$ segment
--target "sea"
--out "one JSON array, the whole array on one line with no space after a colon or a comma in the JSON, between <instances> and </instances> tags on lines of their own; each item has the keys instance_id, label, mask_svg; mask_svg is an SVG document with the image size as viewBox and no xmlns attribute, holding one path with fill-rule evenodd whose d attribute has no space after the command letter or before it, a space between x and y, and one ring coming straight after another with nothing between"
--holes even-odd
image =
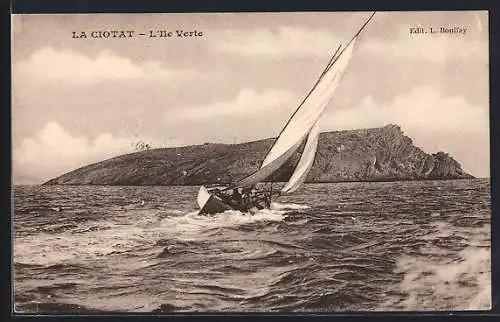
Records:
<instances>
[{"instance_id":1,"label":"sea","mask_svg":"<svg viewBox=\"0 0 500 322\"><path fill-rule=\"evenodd\" d=\"M111 313L147 312L156 314L176 312L345 312L467 310L489 309L491 305L490 179L466 179L468 180L306 184L294 193L274 200L271 208L250 214L232 211L210 216L197 215L197 186L14 186L12 214L14 312L19 313L48 314Z\"/></svg>"}]
</instances>

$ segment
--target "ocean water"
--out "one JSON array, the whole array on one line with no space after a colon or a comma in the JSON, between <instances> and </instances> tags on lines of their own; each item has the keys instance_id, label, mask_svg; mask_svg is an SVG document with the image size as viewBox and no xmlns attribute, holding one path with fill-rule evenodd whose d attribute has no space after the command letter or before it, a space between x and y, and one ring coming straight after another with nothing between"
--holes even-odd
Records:
<instances>
[{"instance_id":1,"label":"ocean water","mask_svg":"<svg viewBox=\"0 0 500 322\"><path fill-rule=\"evenodd\" d=\"M271 208L252 215L232 211L212 216L197 216L196 187L23 186L15 186L13 193L13 271L15 312L28 313L145 312L199 311L308 312L443 310L489 309L491 296L490 225L490 185L487 179L468 180L374 183L307 184L296 193L276 199Z\"/></svg>"}]
</instances>

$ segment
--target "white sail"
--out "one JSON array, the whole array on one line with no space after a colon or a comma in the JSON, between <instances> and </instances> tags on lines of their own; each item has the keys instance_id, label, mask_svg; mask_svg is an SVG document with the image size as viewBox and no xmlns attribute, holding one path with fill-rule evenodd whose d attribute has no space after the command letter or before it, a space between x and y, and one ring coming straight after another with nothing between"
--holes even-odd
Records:
<instances>
[{"instance_id":1,"label":"white sail","mask_svg":"<svg viewBox=\"0 0 500 322\"><path fill-rule=\"evenodd\" d=\"M291 148L274 161L265 166L260 168L259 170L239 181L237 184L238 187L247 187L255 185L256 183L264 181L266 179L282 166L293 154L300 146L302 142L302 139Z\"/></svg>"},{"instance_id":2,"label":"white sail","mask_svg":"<svg viewBox=\"0 0 500 322\"><path fill-rule=\"evenodd\" d=\"M323 75L314 89L300 107L284 129L277 141L267 155L262 164L263 168L291 148L309 132L315 123L321 116L331 99L347 66L352 54L355 43L353 40L343 53Z\"/></svg>"},{"instance_id":3,"label":"white sail","mask_svg":"<svg viewBox=\"0 0 500 322\"><path fill-rule=\"evenodd\" d=\"M313 127L309 133L305 146L300 159L296 167L294 172L289 180L285 186L281 190L282 193L289 193L297 190L300 186L305 180L313 164L317 150L319 134L319 119Z\"/></svg>"},{"instance_id":4,"label":"white sail","mask_svg":"<svg viewBox=\"0 0 500 322\"><path fill-rule=\"evenodd\" d=\"M287 161L299 147L301 143L309 133L314 125L319 119L330 101L339 83L340 79L346 68L351 57L355 44L355 38L337 56L333 57L331 61L318 81L309 94L295 112L266 156L259 170L251 175L238 182L236 186L250 186L267 178Z\"/></svg>"}]
</instances>

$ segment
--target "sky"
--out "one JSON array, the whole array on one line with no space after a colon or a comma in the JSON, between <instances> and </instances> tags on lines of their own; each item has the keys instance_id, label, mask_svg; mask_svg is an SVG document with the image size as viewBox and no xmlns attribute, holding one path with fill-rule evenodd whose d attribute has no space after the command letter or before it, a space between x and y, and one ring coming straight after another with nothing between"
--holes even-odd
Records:
<instances>
[{"instance_id":1,"label":"sky","mask_svg":"<svg viewBox=\"0 0 500 322\"><path fill-rule=\"evenodd\" d=\"M12 19L12 134L14 184L40 183L74 169L118 155L133 152L136 142L143 141L156 148L215 142L229 143L243 142L276 136L319 76L335 49L349 40L368 17L370 12L334 12L326 13L112 14L14 15ZM488 15L486 11L378 12L361 35L347 69L321 121L321 131L329 131L377 127L395 123L426 153L447 152L461 164L464 170L478 177L489 177L489 90ZM434 28L466 28L465 33L410 34L410 27ZM125 38L91 38L92 32L133 30L136 36ZM172 37L148 37L150 31L164 30L174 32ZM203 32L202 36L178 37L175 30ZM73 34L84 32L88 38L74 38Z\"/></svg>"}]
</instances>

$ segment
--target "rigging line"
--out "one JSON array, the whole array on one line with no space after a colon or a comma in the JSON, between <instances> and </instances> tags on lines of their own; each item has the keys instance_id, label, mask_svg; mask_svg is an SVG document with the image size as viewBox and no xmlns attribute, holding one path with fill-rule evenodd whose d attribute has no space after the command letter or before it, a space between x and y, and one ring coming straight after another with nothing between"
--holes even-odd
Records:
<instances>
[{"instance_id":1,"label":"rigging line","mask_svg":"<svg viewBox=\"0 0 500 322\"><path fill-rule=\"evenodd\" d=\"M348 46L349 48L349 46L356 37L358 37L363 30L371 20L375 14L376 12L375 10L371 15L365 22L358 31L351 39L347 44L342 50L336 58L331 64L333 65L343 53Z\"/></svg>"},{"instance_id":2,"label":"rigging line","mask_svg":"<svg viewBox=\"0 0 500 322\"><path fill-rule=\"evenodd\" d=\"M365 22L358 31L351 39L347 44L340 52L337 56L337 54L342 46L340 45L330 59L327 65L320 76L315 83L311 89L302 101L298 106L285 125L282 129L275 141L271 147L268 152L269 153L275 145L277 141L294 116L305 102L317 86L323 77L331 68L342 54L345 50L352 42L362 31L370 21L373 17L376 12L375 10L372 14ZM261 165L262 168L263 161Z\"/></svg>"},{"instance_id":3,"label":"rigging line","mask_svg":"<svg viewBox=\"0 0 500 322\"><path fill-rule=\"evenodd\" d=\"M337 54L341 48L342 44L340 44L337 48L334 53L329 60L328 63L319 77L315 83L301 103L298 106L294 112L290 117L284 127L283 127L281 131L266 154L267 155L272 149L275 145L281 135L290 122L293 117L298 111L305 101L311 94L317 86L320 81L326 73L333 65L332 61L334 60ZM229 190L234 188L236 185L233 184L221 190L224 191ZM263 161L262 160L261 164L258 169L251 174L244 177L247 177L256 173L262 168Z\"/></svg>"},{"instance_id":4,"label":"rigging line","mask_svg":"<svg viewBox=\"0 0 500 322\"><path fill-rule=\"evenodd\" d=\"M333 65L332 62L335 58L335 56L339 51L341 47L341 45L339 45L337 49L332 56L328 62L328 63L321 74L318 78L313 86L308 93L301 102L290 117L287 122L278 135L272 146L271 146L266 155L270 152L284 131L298 111L300 109L307 99L312 93L326 73L331 67ZM263 160L261 164L262 165L258 168L262 168Z\"/></svg>"},{"instance_id":5,"label":"rigging line","mask_svg":"<svg viewBox=\"0 0 500 322\"><path fill-rule=\"evenodd\" d=\"M337 54L342 46L340 44L339 46L333 55L330 59L327 65L320 76L317 80L314 85L309 92L296 109L283 128L268 152L272 150L279 138L294 116L298 111L317 86L320 81L325 74L335 63L345 50L352 42L363 30L375 15L376 11L374 11L357 32L350 40L344 48L340 52L337 56ZM233 189L236 185L231 185L223 190ZM262 166L263 160L258 170L251 174L252 175L259 171Z\"/></svg>"},{"instance_id":6,"label":"rigging line","mask_svg":"<svg viewBox=\"0 0 500 322\"><path fill-rule=\"evenodd\" d=\"M331 57L327 65L324 69L317 81L313 86L310 92L317 86L317 84L323 77L326 73L331 67L333 65L332 62L335 58L340 49L341 49L342 43L337 47L337 48L333 55ZM303 103L302 103L298 106L300 107Z\"/></svg>"}]
</instances>

